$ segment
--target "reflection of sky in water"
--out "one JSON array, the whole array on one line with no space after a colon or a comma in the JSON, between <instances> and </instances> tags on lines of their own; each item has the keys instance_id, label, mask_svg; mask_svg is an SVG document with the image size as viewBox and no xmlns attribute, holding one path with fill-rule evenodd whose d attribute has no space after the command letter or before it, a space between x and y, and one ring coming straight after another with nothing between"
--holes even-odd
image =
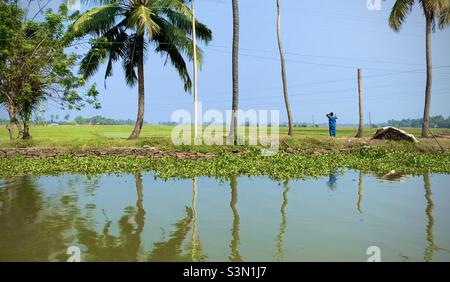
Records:
<instances>
[{"instance_id":1,"label":"reflection of sky in water","mask_svg":"<svg viewBox=\"0 0 450 282\"><path fill-rule=\"evenodd\" d=\"M192 243L193 237L197 243L196 253L206 256L208 260L219 261L241 258L245 261L266 261L283 260L290 261L345 260L366 261L366 248L373 245L380 247L383 260L402 260L419 261L430 258L450 261L450 202L449 175L430 175L428 189L424 183L429 179L425 176L409 177L400 182L391 182L357 172L349 171L342 175L336 173L322 178L281 182L274 182L265 177L238 177L234 190L230 186L230 182L202 177L197 178L196 189L195 210L185 208L193 206L193 180L155 180L152 174L143 174L142 179L142 206L138 200L138 186L134 175L107 175L92 177L68 175L32 178L46 204L60 210L58 203L64 200L74 202L80 212L78 216L101 240L105 227L109 225L108 234L116 237L118 243L136 249L138 259L147 260L156 243L160 247L159 252L174 252L179 249L181 253L166 257L193 258ZM7 202L8 186L2 179L0 189L0 201ZM79 235L66 240L68 244L82 239ZM0 235L10 231L5 224ZM68 233L77 235L75 226ZM131 231L124 231L125 226L131 226ZM197 231L192 234L194 223ZM174 243L179 247L168 248ZM161 244L171 239L170 244ZM0 212L0 225L3 216Z\"/></svg>"}]
</instances>

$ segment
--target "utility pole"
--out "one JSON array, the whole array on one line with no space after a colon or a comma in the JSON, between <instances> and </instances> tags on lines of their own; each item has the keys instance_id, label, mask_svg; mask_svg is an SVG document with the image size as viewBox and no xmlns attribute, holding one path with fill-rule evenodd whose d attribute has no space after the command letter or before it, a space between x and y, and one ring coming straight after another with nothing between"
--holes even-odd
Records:
<instances>
[{"instance_id":1,"label":"utility pole","mask_svg":"<svg viewBox=\"0 0 450 282\"><path fill-rule=\"evenodd\" d=\"M369 125L371 129L372 127L371 116L371 112L369 112Z\"/></svg>"},{"instance_id":2,"label":"utility pole","mask_svg":"<svg viewBox=\"0 0 450 282\"><path fill-rule=\"evenodd\" d=\"M359 107L359 126L358 131L355 137L357 138L361 138L363 135L363 110L362 91L362 73L361 69L358 69L357 73L358 77L358 89Z\"/></svg>"},{"instance_id":3,"label":"utility pole","mask_svg":"<svg viewBox=\"0 0 450 282\"><path fill-rule=\"evenodd\" d=\"M198 103L197 82L197 54L196 33L196 26L195 13L195 9L194 0L191 0L192 20L192 30L193 52L193 64L194 86L194 138L197 139L198 137Z\"/></svg>"},{"instance_id":4,"label":"utility pole","mask_svg":"<svg viewBox=\"0 0 450 282\"><path fill-rule=\"evenodd\" d=\"M313 114L312 117L313 128L315 128L315 119Z\"/></svg>"}]
</instances>

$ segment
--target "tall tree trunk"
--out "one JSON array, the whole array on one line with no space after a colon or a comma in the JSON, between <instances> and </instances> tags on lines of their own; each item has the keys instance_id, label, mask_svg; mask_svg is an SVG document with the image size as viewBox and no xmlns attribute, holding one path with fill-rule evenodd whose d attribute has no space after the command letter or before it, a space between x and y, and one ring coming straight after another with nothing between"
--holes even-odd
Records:
<instances>
[{"instance_id":1,"label":"tall tree trunk","mask_svg":"<svg viewBox=\"0 0 450 282\"><path fill-rule=\"evenodd\" d=\"M233 29L232 64L232 80L233 86L232 111L232 115L229 134L228 138L234 143L232 144L237 144L237 122L238 100L239 93L238 88L238 59L239 53L238 55L239 49L239 15L238 0L232 0L233 18Z\"/></svg>"},{"instance_id":2,"label":"tall tree trunk","mask_svg":"<svg viewBox=\"0 0 450 282\"><path fill-rule=\"evenodd\" d=\"M138 111L137 118L134 129L132 133L128 139L137 139L139 136L143 125L144 119L145 98L144 77L144 65L143 50L143 46L144 40L142 35L137 38L137 46L138 50L136 55L138 62Z\"/></svg>"},{"instance_id":3,"label":"tall tree trunk","mask_svg":"<svg viewBox=\"0 0 450 282\"><path fill-rule=\"evenodd\" d=\"M425 10L426 20L426 59L427 73L425 93L425 102L423 120L422 130L421 137L424 138L428 137L429 132L430 118L430 105L431 99L432 77L432 71L431 48L431 17Z\"/></svg>"},{"instance_id":4,"label":"tall tree trunk","mask_svg":"<svg viewBox=\"0 0 450 282\"><path fill-rule=\"evenodd\" d=\"M8 131L10 140L10 142L14 142L15 137L14 134L14 120L16 119L16 115L14 109L12 105L8 105L7 110L8 108L9 119L9 123L7 126Z\"/></svg>"},{"instance_id":5,"label":"tall tree trunk","mask_svg":"<svg viewBox=\"0 0 450 282\"><path fill-rule=\"evenodd\" d=\"M358 138L364 137L363 136L363 110L362 91L362 73L361 69L358 69L357 75L358 79L358 90L359 110L359 125L357 133L355 137Z\"/></svg>"},{"instance_id":6,"label":"tall tree trunk","mask_svg":"<svg viewBox=\"0 0 450 282\"><path fill-rule=\"evenodd\" d=\"M21 138L24 140L30 140L31 138L31 136L29 132L29 121L23 120L23 130Z\"/></svg>"},{"instance_id":7,"label":"tall tree trunk","mask_svg":"<svg viewBox=\"0 0 450 282\"><path fill-rule=\"evenodd\" d=\"M24 133L23 129L21 125L21 124L17 118L17 116L14 121L15 124L18 130L18 137L19 139L22 138L22 137Z\"/></svg>"},{"instance_id":8,"label":"tall tree trunk","mask_svg":"<svg viewBox=\"0 0 450 282\"><path fill-rule=\"evenodd\" d=\"M22 138L23 134L23 130L19 121L17 118L17 113L18 111L16 107L12 102L8 102L8 106L7 109L9 116L9 123L7 126L8 131L10 140L13 143L16 138L14 132L14 127L17 127L18 131L18 135L17 138Z\"/></svg>"},{"instance_id":9,"label":"tall tree trunk","mask_svg":"<svg viewBox=\"0 0 450 282\"><path fill-rule=\"evenodd\" d=\"M29 123L31 115L30 111L29 113L24 113L22 116L22 122L23 128L22 133L20 137L23 140L30 140L31 138L31 136L29 132Z\"/></svg>"},{"instance_id":10,"label":"tall tree trunk","mask_svg":"<svg viewBox=\"0 0 450 282\"><path fill-rule=\"evenodd\" d=\"M288 134L289 136L293 136L293 122L291 108L289 101L288 95L288 91L286 74L285 63L284 52L282 44L281 35L281 25L280 4L280 0L277 0L277 30L278 44L280 56L281 66L281 70L283 86L283 90L285 103L288 119Z\"/></svg>"}]
</instances>

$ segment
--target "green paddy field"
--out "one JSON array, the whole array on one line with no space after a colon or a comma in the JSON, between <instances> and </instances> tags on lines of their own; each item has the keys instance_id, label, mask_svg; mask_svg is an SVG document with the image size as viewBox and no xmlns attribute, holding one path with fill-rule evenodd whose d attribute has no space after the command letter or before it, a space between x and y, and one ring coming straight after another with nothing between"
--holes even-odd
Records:
<instances>
[{"instance_id":1,"label":"green paddy field","mask_svg":"<svg viewBox=\"0 0 450 282\"><path fill-rule=\"evenodd\" d=\"M64 147L75 148L92 147L96 148L107 147L130 147L148 145L170 145L170 137L174 126L147 125L143 127L140 138L134 141L126 140L130 133L132 132L133 126L106 126L98 125L92 126L86 125L82 126L64 125L58 126L33 126L30 130L33 137L31 141L25 143L21 142L14 144L10 144L6 128L0 131L0 147L6 148L18 146L35 147ZM321 127L319 128L295 128L294 140L315 139L321 142L328 142L328 128ZM347 127L338 127L337 134L338 140L354 137L357 128ZM433 129L434 133L440 135L450 135L450 129ZM406 131L420 137L420 128L405 128ZM287 138L287 127L280 127L280 138ZM365 133L366 138L372 136L376 129L366 129ZM444 144L447 141L443 140Z\"/></svg>"}]
</instances>

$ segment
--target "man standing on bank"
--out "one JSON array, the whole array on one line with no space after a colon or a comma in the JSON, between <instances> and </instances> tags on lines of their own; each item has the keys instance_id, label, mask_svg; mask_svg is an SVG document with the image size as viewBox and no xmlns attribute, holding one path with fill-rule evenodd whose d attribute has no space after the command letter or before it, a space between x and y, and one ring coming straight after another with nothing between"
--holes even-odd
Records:
<instances>
[{"instance_id":1,"label":"man standing on bank","mask_svg":"<svg viewBox=\"0 0 450 282\"><path fill-rule=\"evenodd\" d=\"M330 137L336 137L336 122L337 118L335 114L332 112L326 115L329 120L329 133Z\"/></svg>"}]
</instances>

